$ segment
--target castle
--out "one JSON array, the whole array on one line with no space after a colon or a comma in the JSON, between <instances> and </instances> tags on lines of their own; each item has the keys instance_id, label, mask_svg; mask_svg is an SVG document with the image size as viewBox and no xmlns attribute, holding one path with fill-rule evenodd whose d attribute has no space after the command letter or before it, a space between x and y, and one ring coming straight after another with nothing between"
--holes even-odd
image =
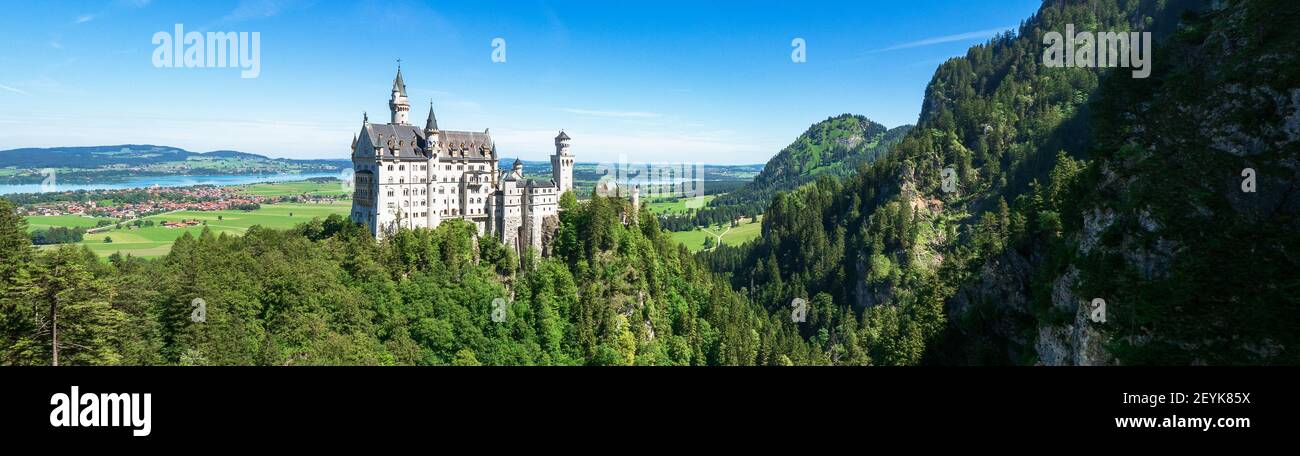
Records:
<instances>
[{"instance_id":1,"label":"castle","mask_svg":"<svg viewBox=\"0 0 1300 456\"><path fill-rule=\"evenodd\" d=\"M516 159L510 170L499 170L498 152L489 130L479 132L440 130L431 103L424 129L409 124L408 117L410 107L400 66L392 86L389 104L392 119L387 124L371 124L364 115L361 131L353 138L352 151L354 190L351 219L367 228L379 240L401 228L434 228L446 219L463 219L475 225L480 235L492 235L522 255L530 246L545 255L545 240L558 226L558 202L562 193L573 189L574 155L570 154L569 136L562 130L554 140L556 153L551 156L552 177L548 182L524 178L522 162Z\"/></svg>"}]
</instances>

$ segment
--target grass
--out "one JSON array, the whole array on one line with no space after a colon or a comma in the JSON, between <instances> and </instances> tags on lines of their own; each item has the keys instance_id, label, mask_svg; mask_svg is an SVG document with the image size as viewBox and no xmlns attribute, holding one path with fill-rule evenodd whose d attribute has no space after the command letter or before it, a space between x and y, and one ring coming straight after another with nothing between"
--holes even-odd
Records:
<instances>
[{"instance_id":1,"label":"grass","mask_svg":"<svg viewBox=\"0 0 1300 456\"><path fill-rule=\"evenodd\" d=\"M670 233L670 238L684 245L693 253L704 249L705 238L712 237L716 240L721 236L721 242L726 245L737 246L761 236L761 215L757 220L746 219L737 227L724 226L719 230L716 226Z\"/></svg>"},{"instance_id":2,"label":"grass","mask_svg":"<svg viewBox=\"0 0 1300 456\"><path fill-rule=\"evenodd\" d=\"M291 203L263 205L261 209L249 212L236 210L216 211L179 211L145 217L159 224L152 227L114 229L86 235L82 243L104 258L114 253L128 254L139 257L156 258L167 254L175 240L187 233L197 236L206 228L216 233L241 234L254 225L277 229L287 229L318 217L323 218L333 214L347 215L351 207L350 200L325 204L303 204ZM161 226L162 221L205 220L208 224L182 228L169 228ZM105 238L112 238L113 243L104 243Z\"/></svg>"},{"instance_id":3,"label":"grass","mask_svg":"<svg viewBox=\"0 0 1300 456\"><path fill-rule=\"evenodd\" d=\"M320 183L308 181L298 181L296 182L285 182L250 184L242 186L242 192L247 194L268 197L304 195L317 196L346 196L352 192L345 188L342 182L332 182Z\"/></svg>"},{"instance_id":4,"label":"grass","mask_svg":"<svg viewBox=\"0 0 1300 456\"><path fill-rule=\"evenodd\" d=\"M671 198L659 199L648 203L647 208L651 211L657 214L674 213L684 213L691 209L699 209L703 207L716 197L716 195L707 195L700 198Z\"/></svg>"},{"instance_id":5,"label":"grass","mask_svg":"<svg viewBox=\"0 0 1300 456\"><path fill-rule=\"evenodd\" d=\"M98 221L105 220L112 222L118 221L112 218L101 218L87 217L76 215L59 215L57 216L27 216L26 219L28 223L28 232L33 232L39 230L48 229L54 227L66 227L93 228L97 226Z\"/></svg>"}]
</instances>

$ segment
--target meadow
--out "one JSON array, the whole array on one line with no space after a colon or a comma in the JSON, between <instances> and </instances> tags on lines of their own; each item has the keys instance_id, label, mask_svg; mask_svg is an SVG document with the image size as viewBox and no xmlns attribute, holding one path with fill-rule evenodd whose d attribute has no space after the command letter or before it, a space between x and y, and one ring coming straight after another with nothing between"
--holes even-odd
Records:
<instances>
[{"instance_id":1,"label":"meadow","mask_svg":"<svg viewBox=\"0 0 1300 456\"><path fill-rule=\"evenodd\" d=\"M95 228L101 219L114 223L118 220L111 218L105 218L87 217L76 215L60 215L56 216L32 216L26 217L28 224L28 232L47 229L55 227L82 228Z\"/></svg>"},{"instance_id":2,"label":"meadow","mask_svg":"<svg viewBox=\"0 0 1300 456\"><path fill-rule=\"evenodd\" d=\"M704 250L704 243L706 238L712 237L716 240L720 237L722 243L726 245L737 246L761 236L761 216L756 220L752 219L745 219L738 227L724 226L719 230L716 226L708 227L701 227L697 229L686 231L670 232L671 239L684 245L693 253Z\"/></svg>"},{"instance_id":3,"label":"meadow","mask_svg":"<svg viewBox=\"0 0 1300 456\"><path fill-rule=\"evenodd\" d=\"M243 234L248 228L256 225L276 229L287 229L315 218L325 218L332 214L347 215L351 206L350 200L330 203L287 203L263 205L260 209L253 211L227 210L221 211L178 211L150 216L143 219L154 221L157 225L149 227L127 227L86 234L83 243L102 257L117 253L149 258L156 258L167 254L176 239L187 233L197 236L206 228L215 233ZM180 222L186 220L196 220L204 223L182 228L171 228L160 225L166 221ZM111 243L104 241L111 238Z\"/></svg>"},{"instance_id":4,"label":"meadow","mask_svg":"<svg viewBox=\"0 0 1300 456\"><path fill-rule=\"evenodd\" d=\"M143 218L155 222L155 226L113 228L86 234L82 243L104 258L115 253L147 258L157 258L167 254L176 239L187 233L197 236L206 228L215 233L241 234L254 225L275 229L288 229L317 217L324 218L332 214L348 215L351 205L350 199L328 203L290 203L266 204L254 211L229 210L217 211L176 211ZM761 216L758 221L745 220L739 226L705 227L688 231L672 232L670 238L685 245L693 252L703 251L705 238L712 237L728 245L738 245L758 237L761 232ZM261 183L240 186L243 193L268 197L303 195L326 197L344 197L349 192L337 182L323 182L299 181L295 182ZM117 221L113 219L65 215L61 216L28 216L29 231L59 226L94 228L100 220ZM647 203L647 207L656 214L671 213L684 213L705 206L715 195L698 198L662 199ZM163 222L178 222L187 220L200 221L199 225L181 228L162 227Z\"/></svg>"},{"instance_id":5,"label":"meadow","mask_svg":"<svg viewBox=\"0 0 1300 456\"><path fill-rule=\"evenodd\" d=\"M332 214L348 215L351 205L350 199L328 203L290 203L266 204L254 211L229 210L217 211L177 211L149 216L142 219L155 222L155 226L111 228L99 232L86 234L82 243L104 259L116 252L146 258L157 258L167 254L176 239L187 233L197 236L206 228L216 233L241 234L254 225L277 229L287 229L315 218L325 218ZM338 183L291 182L291 183L257 184L247 186L247 192L266 196L295 195L339 196L343 193ZM57 216L27 216L30 231L58 226L92 228L101 220L117 221L110 218L96 218L71 215ZM181 228L162 227L163 222L197 220L199 225Z\"/></svg>"},{"instance_id":6,"label":"meadow","mask_svg":"<svg viewBox=\"0 0 1300 456\"><path fill-rule=\"evenodd\" d=\"M657 214L676 213L683 213L702 208L715 198L717 195L708 195L698 198L669 198L654 200L647 203L646 206L649 210Z\"/></svg>"},{"instance_id":7,"label":"meadow","mask_svg":"<svg viewBox=\"0 0 1300 456\"><path fill-rule=\"evenodd\" d=\"M252 195L268 197L305 195L320 197L342 197L348 195L352 192L339 181L329 182L295 181L297 182L283 182L251 184L242 186L242 192Z\"/></svg>"}]
</instances>

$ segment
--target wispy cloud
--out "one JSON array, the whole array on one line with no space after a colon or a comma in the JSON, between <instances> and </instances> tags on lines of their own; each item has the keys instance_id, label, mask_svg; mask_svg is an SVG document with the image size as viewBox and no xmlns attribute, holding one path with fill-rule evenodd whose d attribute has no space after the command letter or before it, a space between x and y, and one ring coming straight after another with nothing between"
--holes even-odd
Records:
<instances>
[{"instance_id":1,"label":"wispy cloud","mask_svg":"<svg viewBox=\"0 0 1300 456\"><path fill-rule=\"evenodd\" d=\"M563 111L578 115L599 117L616 118L655 118L660 116L659 114L650 112L634 111L622 111L594 110L570 108L562 108Z\"/></svg>"},{"instance_id":2,"label":"wispy cloud","mask_svg":"<svg viewBox=\"0 0 1300 456\"><path fill-rule=\"evenodd\" d=\"M95 18L95 16L91 14L86 14L78 16L74 19L73 24L80 24L84 23L89 22Z\"/></svg>"},{"instance_id":3,"label":"wispy cloud","mask_svg":"<svg viewBox=\"0 0 1300 456\"><path fill-rule=\"evenodd\" d=\"M276 16L290 7L294 6L295 2L291 0L242 0L234 10L222 19L226 22L236 22L253 19L262 19Z\"/></svg>"},{"instance_id":4,"label":"wispy cloud","mask_svg":"<svg viewBox=\"0 0 1300 456\"><path fill-rule=\"evenodd\" d=\"M5 85L0 85L0 90L3 90L20 94L25 95L30 95L30 93L17 88Z\"/></svg>"},{"instance_id":5,"label":"wispy cloud","mask_svg":"<svg viewBox=\"0 0 1300 456\"><path fill-rule=\"evenodd\" d=\"M990 38L999 33L1013 29L1013 27L1003 27L997 28L928 38L900 44L876 50L871 52L884 52L912 48L959 41L967 41L975 39L985 39Z\"/></svg>"}]
</instances>

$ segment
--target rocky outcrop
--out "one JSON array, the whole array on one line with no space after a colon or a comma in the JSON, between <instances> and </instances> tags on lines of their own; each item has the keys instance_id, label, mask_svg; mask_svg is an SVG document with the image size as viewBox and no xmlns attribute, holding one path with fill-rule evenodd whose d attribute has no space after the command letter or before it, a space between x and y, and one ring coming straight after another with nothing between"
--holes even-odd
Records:
<instances>
[{"instance_id":1,"label":"rocky outcrop","mask_svg":"<svg viewBox=\"0 0 1300 456\"><path fill-rule=\"evenodd\" d=\"M1078 366L1111 364L1115 362L1103 346L1104 336L1100 326L1105 323L1092 321L1092 299L1076 295L1073 290L1079 276L1079 271L1071 265L1066 274L1061 276L1053 283L1052 296L1052 305L1054 310L1071 313L1073 319L1062 325L1042 324L1037 328L1037 338L1034 345L1035 352L1041 365L1074 365Z\"/></svg>"}]
</instances>

